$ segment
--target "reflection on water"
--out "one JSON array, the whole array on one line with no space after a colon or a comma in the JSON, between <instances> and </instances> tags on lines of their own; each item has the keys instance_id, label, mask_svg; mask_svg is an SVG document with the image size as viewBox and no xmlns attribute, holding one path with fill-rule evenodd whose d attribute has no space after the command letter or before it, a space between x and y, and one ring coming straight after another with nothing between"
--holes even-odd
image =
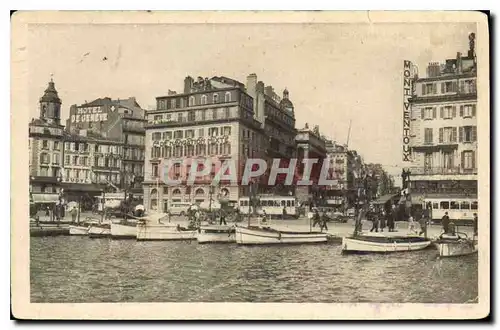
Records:
<instances>
[{"instance_id":1,"label":"reflection on water","mask_svg":"<svg viewBox=\"0 0 500 330\"><path fill-rule=\"evenodd\" d=\"M31 237L31 302L179 302L183 301L212 302L396 302L462 303L477 298L477 256L443 259L436 259L437 251L432 249L418 252L386 255L341 255L340 246L324 245L290 246L264 246L246 247L234 245L199 245L195 242L138 242L133 240L115 241L102 239L92 240L85 237Z\"/></svg>"}]
</instances>

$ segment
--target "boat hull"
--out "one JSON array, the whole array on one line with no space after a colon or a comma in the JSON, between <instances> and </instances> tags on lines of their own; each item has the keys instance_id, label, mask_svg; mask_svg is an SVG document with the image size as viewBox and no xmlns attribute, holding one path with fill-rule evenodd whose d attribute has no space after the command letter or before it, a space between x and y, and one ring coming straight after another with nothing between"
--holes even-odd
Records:
<instances>
[{"instance_id":1,"label":"boat hull","mask_svg":"<svg viewBox=\"0 0 500 330\"><path fill-rule=\"evenodd\" d=\"M88 237L93 238L106 238L111 236L111 231L110 226L90 226L88 232Z\"/></svg>"},{"instance_id":2,"label":"boat hull","mask_svg":"<svg viewBox=\"0 0 500 330\"><path fill-rule=\"evenodd\" d=\"M328 238L327 233L315 232L293 232L272 230L261 228L256 228L236 227L236 243L242 245L256 245L279 244L297 244L320 243L326 243Z\"/></svg>"},{"instance_id":3,"label":"boat hull","mask_svg":"<svg viewBox=\"0 0 500 330\"><path fill-rule=\"evenodd\" d=\"M128 225L112 223L111 226L111 238L114 239L136 239L137 235L137 229L135 224L133 225Z\"/></svg>"},{"instance_id":4,"label":"boat hull","mask_svg":"<svg viewBox=\"0 0 500 330\"><path fill-rule=\"evenodd\" d=\"M342 253L346 254L353 253L382 253L405 252L418 251L426 248L430 246L431 242L430 240L424 239L417 237L398 237L362 236L357 238L347 237L342 238Z\"/></svg>"},{"instance_id":5,"label":"boat hull","mask_svg":"<svg viewBox=\"0 0 500 330\"><path fill-rule=\"evenodd\" d=\"M226 226L201 226L199 232L198 230L197 239L198 243L202 244L211 243L236 243L236 235L234 227Z\"/></svg>"},{"instance_id":6,"label":"boat hull","mask_svg":"<svg viewBox=\"0 0 500 330\"><path fill-rule=\"evenodd\" d=\"M478 252L478 247L477 242L467 241L457 241L455 242L440 242L436 243L437 248L439 252L439 257L453 257L464 256L474 254Z\"/></svg>"},{"instance_id":7,"label":"boat hull","mask_svg":"<svg viewBox=\"0 0 500 330\"><path fill-rule=\"evenodd\" d=\"M89 227L83 226L78 226L70 225L69 228L69 234L72 235L87 236L88 234Z\"/></svg>"},{"instance_id":8,"label":"boat hull","mask_svg":"<svg viewBox=\"0 0 500 330\"><path fill-rule=\"evenodd\" d=\"M179 230L176 226L166 225L145 225L141 224L137 226L137 230L136 234L137 240L145 241L148 240L195 240L197 236L197 230Z\"/></svg>"}]
</instances>

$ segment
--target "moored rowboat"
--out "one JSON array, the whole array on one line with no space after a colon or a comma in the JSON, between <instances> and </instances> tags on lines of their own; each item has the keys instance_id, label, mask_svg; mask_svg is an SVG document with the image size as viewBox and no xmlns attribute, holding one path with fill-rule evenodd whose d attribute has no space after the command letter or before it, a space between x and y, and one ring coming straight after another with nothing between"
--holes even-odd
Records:
<instances>
[{"instance_id":1,"label":"moored rowboat","mask_svg":"<svg viewBox=\"0 0 500 330\"><path fill-rule=\"evenodd\" d=\"M72 235L78 235L85 236L88 234L89 226L75 225L70 225L69 228L69 234Z\"/></svg>"},{"instance_id":2,"label":"moored rowboat","mask_svg":"<svg viewBox=\"0 0 500 330\"><path fill-rule=\"evenodd\" d=\"M248 227L236 227L236 243L243 245L287 244L323 243L327 243L327 233L317 232L284 231L275 229L268 227L261 227L252 226Z\"/></svg>"},{"instance_id":3,"label":"moored rowboat","mask_svg":"<svg viewBox=\"0 0 500 330\"><path fill-rule=\"evenodd\" d=\"M110 236L111 234L111 229L109 224L102 224L98 225L92 225L89 227L88 234L89 238L105 238Z\"/></svg>"},{"instance_id":4,"label":"moored rowboat","mask_svg":"<svg viewBox=\"0 0 500 330\"><path fill-rule=\"evenodd\" d=\"M197 230L189 230L185 228L178 225L168 224L151 224L139 223L137 226L137 240L192 240L196 239L197 234Z\"/></svg>"},{"instance_id":5,"label":"moored rowboat","mask_svg":"<svg viewBox=\"0 0 500 330\"><path fill-rule=\"evenodd\" d=\"M453 257L469 255L474 254L478 252L478 244L477 240L469 239L466 234L460 235L463 233L458 233L455 235L441 235L434 243L438 250L440 257Z\"/></svg>"},{"instance_id":6,"label":"moored rowboat","mask_svg":"<svg viewBox=\"0 0 500 330\"><path fill-rule=\"evenodd\" d=\"M423 237L412 235L397 235L391 234L387 235L383 234L369 233L371 234L365 234L354 237L344 237L342 240L342 253L346 254L351 253L381 253L404 252L416 251L424 249L430 246L431 242L430 240Z\"/></svg>"},{"instance_id":7,"label":"moored rowboat","mask_svg":"<svg viewBox=\"0 0 500 330\"><path fill-rule=\"evenodd\" d=\"M137 236L137 232L136 223L112 223L111 226L110 231L112 240L113 239L136 239Z\"/></svg>"},{"instance_id":8,"label":"moored rowboat","mask_svg":"<svg viewBox=\"0 0 500 330\"><path fill-rule=\"evenodd\" d=\"M232 243L236 242L235 233L235 226L226 226L210 225L205 226L201 226L198 231L197 238L198 243Z\"/></svg>"}]
</instances>

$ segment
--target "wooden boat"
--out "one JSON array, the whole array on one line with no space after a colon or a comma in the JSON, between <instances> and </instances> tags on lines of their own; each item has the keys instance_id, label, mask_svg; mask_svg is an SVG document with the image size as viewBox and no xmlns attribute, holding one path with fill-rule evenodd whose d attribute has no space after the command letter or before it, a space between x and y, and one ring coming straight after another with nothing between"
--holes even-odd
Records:
<instances>
[{"instance_id":1,"label":"wooden boat","mask_svg":"<svg viewBox=\"0 0 500 330\"><path fill-rule=\"evenodd\" d=\"M135 221L131 222L127 221L128 222L112 223L111 224L110 230L111 238L114 239L136 239L137 237L137 222Z\"/></svg>"},{"instance_id":2,"label":"wooden boat","mask_svg":"<svg viewBox=\"0 0 500 330\"><path fill-rule=\"evenodd\" d=\"M69 228L69 234L72 235L77 235L84 236L88 235L89 227L89 225L70 225Z\"/></svg>"},{"instance_id":3,"label":"wooden boat","mask_svg":"<svg viewBox=\"0 0 500 330\"><path fill-rule=\"evenodd\" d=\"M474 254L478 252L478 244L477 240L469 238L465 233L458 233L458 231L455 235L447 234L442 234L434 243L437 248L439 253L439 257L453 257L469 255Z\"/></svg>"},{"instance_id":4,"label":"wooden boat","mask_svg":"<svg viewBox=\"0 0 500 330\"><path fill-rule=\"evenodd\" d=\"M342 239L342 254L357 253L381 253L404 252L410 252L424 249L430 246L431 242L429 239L412 234L405 235L400 233L386 232L388 233L373 233L360 233L356 236L346 237Z\"/></svg>"},{"instance_id":5,"label":"wooden boat","mask_svg":"<svg viewBox=\"0 0 500 330\"><path fill-rule=\"evenodd\" d=\"M254 226L242 227L238 226L236 229L236 243L243 245L254 245L277 244L295 244L318 243L326 243L328 239L328 234L326 233L309 231L292 231L278 230L270 227Z\"/></svg>"},{"instance_id":6,"label":"wooden boat","mask_svg":"<svg viewBox=\"0 0 500 330\"><path fill-rule=\"evenodd\" d=\"M235 232L235 228L236 227L232 226L210 225L200 226L198 231L197 238L198 243L232 243L236 242Z\"/></svg>"},{"instance_id":7,"label":"wooden boat","mask_svg":"<svg viewBox=\"0 0 500 330\"><path fill-rule=\"evenodd\" d=\"M111 228L110 224L92 224L89 228L88 233L88 237L91 238L106 238L111 236Z\"/></svg>"},{"instance_id":8,"label":"wooden boat","mask_svg":"<svg viewBox=\"0 0 500 330\"><path fill-rule=\"evenodd\" d=\"M197 236L197 231L183 227L177 224L165 223L160 222L168 215L165 213L155 213L146 217L140 218L136 228L136 234L137 240L194 240Z\"/></svg>"}]
</instances>

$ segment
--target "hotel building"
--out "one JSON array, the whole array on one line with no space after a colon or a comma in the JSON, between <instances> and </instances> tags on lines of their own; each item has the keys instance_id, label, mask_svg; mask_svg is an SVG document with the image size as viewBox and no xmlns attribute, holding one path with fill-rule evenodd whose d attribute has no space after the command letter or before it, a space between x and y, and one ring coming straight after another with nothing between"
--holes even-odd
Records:
<instances>
[{"instance_id":1,"label":"hotel building","mask_svg":"<svg viewBox=\"0 0 500 330\"><path fill-rule=\"evenodd\" d=\"M411 99L411 126L410 131L412 159L411 174L411 188L412 196L431 196L437 194L472 196L477 194L477 93L476 85L477 73L476 57L474 51L474 34L470 34L470 49L466 57L458 52L456 58L446 60L444 64L430 63L427 69L427 77L417 78L414 82L414 94Z\"/></svg>"},{"instance_id":2,"label":"hotel building","mask_svg":"<svg viewBox=\"0 0 500 330\"><path fill-rule=\"evenodd\" d=\"M242 165L236 167L237 177L241 176L246 159L264 157L265 149L260 148L264 142L262 124L255 118L253 98L246 92L242 83L226 77L200 78L196 80L188 76L185 80L183 94L169 91L168 95L156 98L157 110L147 111L144 195L144 201L146 209L166 211L170 202L201 202L222 197L235 201L246 191L240 185L222 181L218 186L212 186L212 181L217 170L214 165L209 174L196 180L193 185L187 185L186 182L190 166L185 167L178 164L173 167L173 179L181 180L181 185L167 186L161 167L161 160L189 162L202 162L208 158L220 161L231 159Z\"/></svg>"}]
</instances>

